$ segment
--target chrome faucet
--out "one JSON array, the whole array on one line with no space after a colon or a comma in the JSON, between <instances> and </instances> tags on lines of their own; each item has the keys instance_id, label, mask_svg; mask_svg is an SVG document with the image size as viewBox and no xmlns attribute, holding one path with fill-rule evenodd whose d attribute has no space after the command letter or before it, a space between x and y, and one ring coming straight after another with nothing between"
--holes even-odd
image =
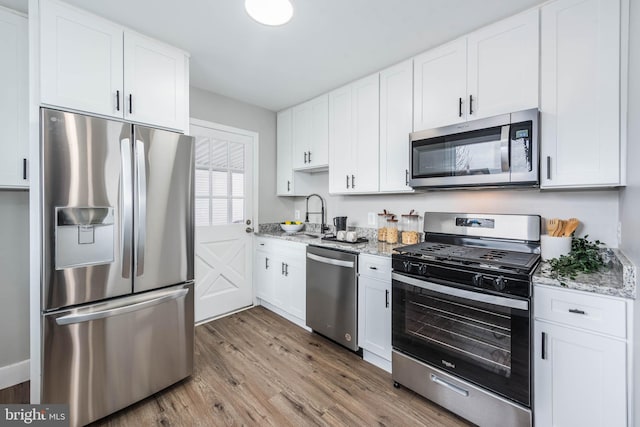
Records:
<instances>
[{"instance_id":1,"label":"chrome faucet","mask_svg":"<svg viewBox=\"0 0 640 427\"><path fill-rule=\"evenodd\" d=\"M306 197L306 207L305 222L308 223L309 221L309 214L321 214L321 234L326 234L324 233L330 229L326 224L326 216L324 200L320 195L313 193ZM308 203L309 205L309 199L314 196L319 198L321 202L321 212L309 212Z\"/></svg>"}]
</instances>

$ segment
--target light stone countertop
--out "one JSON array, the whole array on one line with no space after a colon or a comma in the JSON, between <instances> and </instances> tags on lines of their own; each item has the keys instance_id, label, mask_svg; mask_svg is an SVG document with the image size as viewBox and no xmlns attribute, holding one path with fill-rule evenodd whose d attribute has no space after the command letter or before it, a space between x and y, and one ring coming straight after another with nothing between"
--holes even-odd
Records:
<instances>
[{"instance_id":1,"label":"light stone countertop","mask_svg":"<svg viewBox=\"0 0 640 427\"><path fill-rule=\"evenodd\" d=\"M356 229L358 236L367 238L369 241L365 243L354 244L323 240L319 238L309 238L304 236L304 233L316 233L320 230L313 229L313 224L307 224L304 231L297 233L286 233L281 230L278 225L274 226L269 224L265 226L260 225L260 230L254 234L257 236L274 238L312 245L338 249L373 255L390 257L394 249L403 246L402 244L390 244L382 242L377 242L376 229Z\"/></svg>"},{"instance_id":2,"label":"light stone countertop","mask_svg":"<svg viewBox=\"0 0 640 427\"><path fill-rule=\"evenodd\" d=\"M533 276L533 284L552 286L568 289L572 289L605 295L634 299L636 298L636 268L619 249L611 248L603 248L602 253L606 267L599 272L590 274L577 274L575 281L568 278L553 279L549 262L542 261ZM269 237L302 243L380 256L390 257L394 249L405 245L377 242L376 229L360 228L355 229L358 235L369 239L368 243L354 244L326 241L319 238L312 239L301 236L306 232L318 233L320 228L313 224L305 224L305 230L297 234L285 233L281 230L278 224L261 225L257 236Z\"/></svg>"},{"instance_id":3,"label":"light stone countertop","mask_svg":"<svg viewBox=\"0 0 640 427\"><path fill-rule=\"evenodd\" d=\"M567 278L553 279L551 271L550 264L544 261L540 263L533 277L533 285L545 285L577 290L606 295L634 299L636 298L636 268L619 249L607 248L602 250L606 267L599 272L588 274L578 274L574 280Z\"/></svg>"}]
</instances>

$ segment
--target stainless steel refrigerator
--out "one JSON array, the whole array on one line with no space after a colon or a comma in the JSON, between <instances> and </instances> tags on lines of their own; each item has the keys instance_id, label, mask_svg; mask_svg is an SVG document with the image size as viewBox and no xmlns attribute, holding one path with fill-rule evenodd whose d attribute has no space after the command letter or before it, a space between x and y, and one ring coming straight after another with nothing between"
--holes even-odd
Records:
<instances>
[{"instance_id":1,"label":"stainless steel refrigerator","mask_svg":"<svg viewBox=\"0 0 640 427\"><path fill-rule=\"evenodd\" d=\"M193 370L194 326L194 173L193 138L172 132L50 109L41 109L42 223L43 227L42 266L42 378L41 401L45 403L69 403L71 425L83 425L130 405L190 375Z\"/></svg>"}]
</instances>

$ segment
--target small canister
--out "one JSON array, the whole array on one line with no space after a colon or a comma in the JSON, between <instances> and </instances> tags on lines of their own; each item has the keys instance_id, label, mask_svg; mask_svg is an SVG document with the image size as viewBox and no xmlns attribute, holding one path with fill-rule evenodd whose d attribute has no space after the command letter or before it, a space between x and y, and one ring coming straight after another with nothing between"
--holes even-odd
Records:
<instances>
[{"instance_id":1,"label":"small canister","mask_svg":"<svg viewBox=\"0 0 640 427\"><path fill-rule=\"evenodd\" d=\"M383 213L379 213L377 217L377 238L379 242L385 242L387 234L387 218L389 215L385 209Z\"/></svg>"},{"instance_id":2,"label":"small canister","mask_svg":"<svg viewBox=\"0 0 640 427\"><path fill-rule=\"evenodd\" d=\"M387 218L386 235L386 242L392 244L398 243L398 221L393 214Z\"/></svg>"},{"instance_id":3,"label":"small canister","mask_svg":"<svg viewBox=\"0 0 640 427\"><path fill-rule=\"evenodd\" d=\"M414 210L411 210L409 214L403 215L400 217L402 218L401 225L401 238L402 244L417 244L419 241L419 214L414 214Z\"/></svg>"}]
</instances>

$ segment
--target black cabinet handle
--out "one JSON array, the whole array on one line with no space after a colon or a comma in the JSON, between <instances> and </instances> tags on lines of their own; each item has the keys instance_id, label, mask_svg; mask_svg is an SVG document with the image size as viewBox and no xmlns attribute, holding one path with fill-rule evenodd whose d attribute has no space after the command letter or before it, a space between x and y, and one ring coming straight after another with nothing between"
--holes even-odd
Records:
<instances>
[{"instance_id":1,"label":"black cabinet handle","mask_svg":"<svg viewBox=\"0 0 640 427\"><path fill-rule=\"evenodd\" d=\"M388 308L389 306L389 290L385 290L385 307Z\"/></svg>"},{"instance_id":2,"label":"black cabinet handle","mask_svg":"<svg viewBox=\"0 0 640 427\"><path fill-rule=\"evenodd\" d=\"M311 153L309 150L308 155L308 162L311 163Z\"/></svg>"},{"instance_id":3,"label":"black cabinet handle","mask_svg":"<svg viewBox=\"0 0 640 427\"><path fill-rule=\"evenodd\" d=\"M290 182L288 179L287 184L287 191L290 191Z\"/></svg>"},{"instance_id":4,"label":"black cabinet handle","mask_svg":"<svg viewBox=\"0 0 640 427\"><path fill-rule=\"evenodd\" d=\"M130 94L129 97L129 113L132 114L132 94Z\"/></svg>"},{"instance_id":5,"label":"black cabinet handle","mask_svg":"<svg viewBox=\"0 0 640 427\"><path fill-rule=\"evenodd\" d=\"M463 113L462 108L463 101L462 97L459 97L459 117L462 117Z\"/></svg>"},{"instance_id":6,"label":"black cabinet handle","mask_svg":"<svg viewBox=\"0 0 640 427\"><path fill-rule=\"evenodd\" d=\"M267 257L265 257L265 269L268 269L269 268L268 261L269 263L269 258Z\"/></svg>"},{"instance_id":7,"label":"black cabinet handle","mask_svg":"<svg viewBox=\"0 0 640 427\"><path fill-rule=\"evenodd\" d=\"M23 158L23 180L26 180L27 178L27 159L25 158Z\"/></svg>"},{"instance_id":8,"label":"black cabinet handle","mask_svg":"<svg viewBox=\"0 0 640 427\"><path fill-rule=\"evenodd\" d=\"M353 175L351 175L351 185L352 189L355 188L355 176Z\"/></svg>"},{"instance_id":9,"label":"black cabinet handle","mask_svg":"<svg viewBox=\"0 0 640 427\"><path fill-rule=\"evenodd\" d=\"M541 343L541 358L544 360L548 359L547 358L547 347L546 349L547 343L546 344L547 339L546 334L545 332L542 332L541 337L542 342Z\"/></svg>"},{"instance_id":10,"label":"black cabinet handle","mask_svg":"<svg viewBox=\"0 0 640 427\"><path fill-rule=\"evenodd\" d=\"M409 183L409 172L407 168L405 171L405 183L408 187Z\"/></svg>"},{"instance_id":11,"label":"black cabinet handle","mask_svg":"<svg viewBox=\"0 0 640 427\"><path fill-rule=\"evenodd\" d=\"M281 274L284 275L285 271L285 264L283 263L281 263Z\"/></svg>"},{"instance_id":12,"label":"black cabinet handle","mask_svg":"<svg viewBox=\"0 0 640 427\"><path fill-rule=\"evenodd\" d=\"M304 152L304 162L306 165L307 161L307 152Z\"/></svg>"},{"instance_id":13,"label":"black cabinet handle","mask_svg":"<svg viewBox=\"0 0 640 427\"><path fill-rule=\"evenodd\" d=\"M369 266L369 269L373 270L377 270L377 267L373 266Z\"/></svg>"},{"instance_id":14,"label":"black cabinet handle","mask_svg":"<svg viewBox=\"0 0 640 427\"><path fill-rule=\"evenodd\" d=\"M285 263L284 265L285 267L285 276L288 276L288 264Z\"/></svg>"},{"instance_id":15,"label":"black cabinet handle","mask_svg":"<svg viewBox=\"0 0 640 427\"><path fill-rule=\"evenodd\" d=\"M351 188L349 186L349 177L350 176L346 175L346 187L347 189Z\"/></svg>"},{"instance_id":16,"label":"black cabinet handle","mask_svg":"<svg viewBox=\"0 0 640 427\"><path fill-rule=\"evenodd\" d=\"M551 157L549 156L547 156L547 179L550 180L551 178Z\"/></svg>"},{"instance_id":17,"label":"black cabinet handle","mask_svg":"<svg viewBox=\"0 0 640 427\"><path fill-rule=\"evenodd\" d=\"M116 93L116 110L119 111L120 111L120 101L119 90L117 90Z\"/></svg>"},{"instance_id":18,"label":"black cabinet handle","mask_svg":"<svg viewBox=\"0 0 640 427\"><path fill-rule=\"evenodd\" d=\"M586 312L582 310L578 309L569 309L568 311L571 313L575 314L586 315Z\"/></svg>"},{"instance_id":19,"label":"black cabinet handle","mask_svg":"<svg viewBox=\"0 0 640 427\"><path fill-rule=\"evenodd\" d=\"M472 95L469 95L469 114L472 115L473 113L473 99Z\"/></svg>"}]
</instances>

